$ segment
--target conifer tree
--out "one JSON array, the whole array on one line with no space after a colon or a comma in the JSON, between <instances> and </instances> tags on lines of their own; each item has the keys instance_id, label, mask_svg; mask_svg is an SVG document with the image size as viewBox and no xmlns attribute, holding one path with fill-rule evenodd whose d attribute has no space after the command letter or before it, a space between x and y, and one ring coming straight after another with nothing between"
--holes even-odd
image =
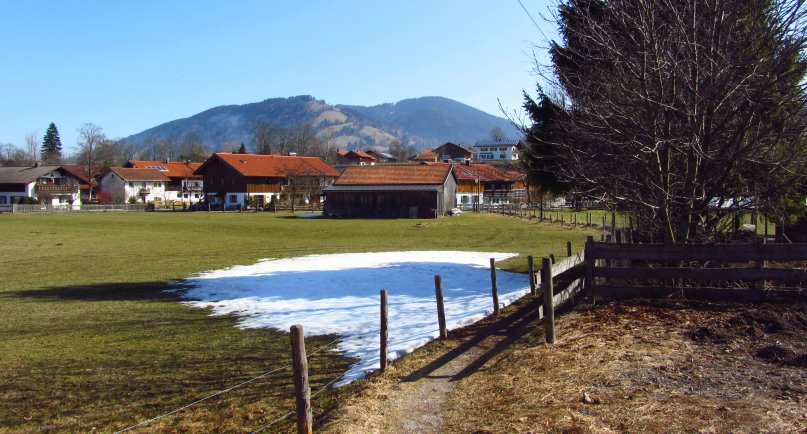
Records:
<instances>
[{"instance_id":1,"label":"conifer tree","mask_svg":"<svg viewBox=\"0 0 807 434\"><path fill-rule=\"evenodd\" d=\"M62 147L58 130L54 123L52 121L47 129L43 139L41 150L41 159L44 164L57 164L61 162L62 155L61 153Z\"/></svg>"}]
</instances>

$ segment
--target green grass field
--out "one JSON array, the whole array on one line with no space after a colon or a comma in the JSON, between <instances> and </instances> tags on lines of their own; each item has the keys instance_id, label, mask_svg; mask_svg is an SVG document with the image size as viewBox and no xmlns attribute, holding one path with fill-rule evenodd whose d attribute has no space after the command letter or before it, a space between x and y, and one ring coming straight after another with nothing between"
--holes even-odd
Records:
<instances>
[{"instance_id":1,"label":"green grass field","mask_svg":"<svg viewBox=\"0 0 807 434\"><path fill-rule=\"evenodd\" d=\"M430 220L347 220L301 219L285 213L100 213L86 214L0 215L0 364L0 432L55 431L59 432L114 431L179 407L289 362L288 335L274 330L237 330L234 317L209 317L207 311L183 306L174 295L163 292L171 282L207 270L252 263L259 259L326 253L410 250L460 250L514 252L522 255L498 265L517 273L526 271L526 255L563 257L567 239L579 250L585 240L586 231L495 215L467 213L459 217ZM282 371L134 431L251 431L293 410L293 388L288 371ZM325 350L309 360L314 391L344 371L351 361ZM333 405L336 393L324 393L314 400L315 413ZM333 336L308 339L309 352L333 340ZM293 417L270 430L291 426Z\"/></svg>"}]
</instances>

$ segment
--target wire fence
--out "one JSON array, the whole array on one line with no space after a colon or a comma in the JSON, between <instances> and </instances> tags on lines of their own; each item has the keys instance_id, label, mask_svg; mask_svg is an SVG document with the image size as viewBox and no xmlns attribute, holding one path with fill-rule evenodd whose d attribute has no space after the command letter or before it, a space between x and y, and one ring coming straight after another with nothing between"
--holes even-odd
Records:
<instances>
[{"instance_id":1,"label":"wire fence","mask_svg":"<svg viewBox=\"0 0 807 434\"><path fill-rule=\"evenodd\" d=\"M124 433L174 415L192 407L241 387L278 372L292 368L291 363L271 370L258 375L222 390L218 391L199 399L193 401L176 409L119 430L114 434ZM295 413L293 410L252 432L259 432L263 431L287 418ZM340 336L328 343L319 347L308 356L311 357L325 350L343 338ZM341 374L331 380L313 395L312 398L318 396L339 379L342 375Z\"/></svg>"},{"instance_id":2,"label":"wire fence","mask_svg":"<svg viewBox=\"0 0 807 434\"><path fill-rule=\"evenodd\" d=\"M65 204L54 205L50 204L14 204L5 206L5 208L0 208L0 211L16 213L58 213L81 212L140 212L145 211L147 204L108 204L104 205L96 204L69 205Z\"/></svg>"}]
</instances>

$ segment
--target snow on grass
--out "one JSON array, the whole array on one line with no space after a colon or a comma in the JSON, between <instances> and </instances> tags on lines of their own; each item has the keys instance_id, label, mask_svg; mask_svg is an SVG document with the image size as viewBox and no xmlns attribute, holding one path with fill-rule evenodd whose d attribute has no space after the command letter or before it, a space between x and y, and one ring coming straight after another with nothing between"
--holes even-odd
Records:
<instances>
[{"instance_id":1,"label":"snow on grass","mask_svg":"<svg viewBox=\"0 0 807 434\"><path fill-rule=\"evenodd\" d=\"M516 254L444 251L403 252L317 255L275 260L263 260L255 264L208 272L186 280L192 286L183 297L195 300L186 303L193 306L212 308L213 315L235 314L240 317L239 326L246 328L274 328L286 331L294 324L302 324L306 335L339 334L343 336L336 349L347 356L359 358L336 384L343 385L362 377L366 371L377 369L380 365L379 350L379 290L388 289L389 327L389 358L393 360L411 352L439 335L436 311L434 275L442 275L447 327L451 329L472 323L492 313L492 306L489 259L503 260ZM528 276L497 270L497 280L500 304L506 305L527 293L529 289Z\"/></svg>"}]
</instances>

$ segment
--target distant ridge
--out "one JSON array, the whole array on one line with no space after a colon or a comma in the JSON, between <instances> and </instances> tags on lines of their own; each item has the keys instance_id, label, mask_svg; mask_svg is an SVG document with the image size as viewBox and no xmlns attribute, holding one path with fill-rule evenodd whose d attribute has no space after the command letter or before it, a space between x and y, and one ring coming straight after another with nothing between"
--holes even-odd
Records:
<instances>
[{"instance_id":1,"label":"distant ridge","mask_svg":"<svg viewBox=\"0 0 807 434\"><path fill-rule=\"evenodd\" d=\"M186 118L173 120L127 137L125 141L141 149L150 143L164 139L171 139L181 142L191 134L198 135L206 145L221 148L233 143L243 143L252 148L254 130L258 120L284 128L288 128L304 123L312 124L319 135L327 136L334 146L349 149L374 147L385 148L396 139L406 146L413 145L417 149L437 146L449 141L460 144L471 145L478 140L487 138L492 128L501 128L506 134L516 137L520 133L508 121L456 101L441 97L422 97L368 107L352 105L331 105L310 95L285 98L272 98L259 102L240 105L228 105L215 107Z\"/></svg>"}]
</instances>

